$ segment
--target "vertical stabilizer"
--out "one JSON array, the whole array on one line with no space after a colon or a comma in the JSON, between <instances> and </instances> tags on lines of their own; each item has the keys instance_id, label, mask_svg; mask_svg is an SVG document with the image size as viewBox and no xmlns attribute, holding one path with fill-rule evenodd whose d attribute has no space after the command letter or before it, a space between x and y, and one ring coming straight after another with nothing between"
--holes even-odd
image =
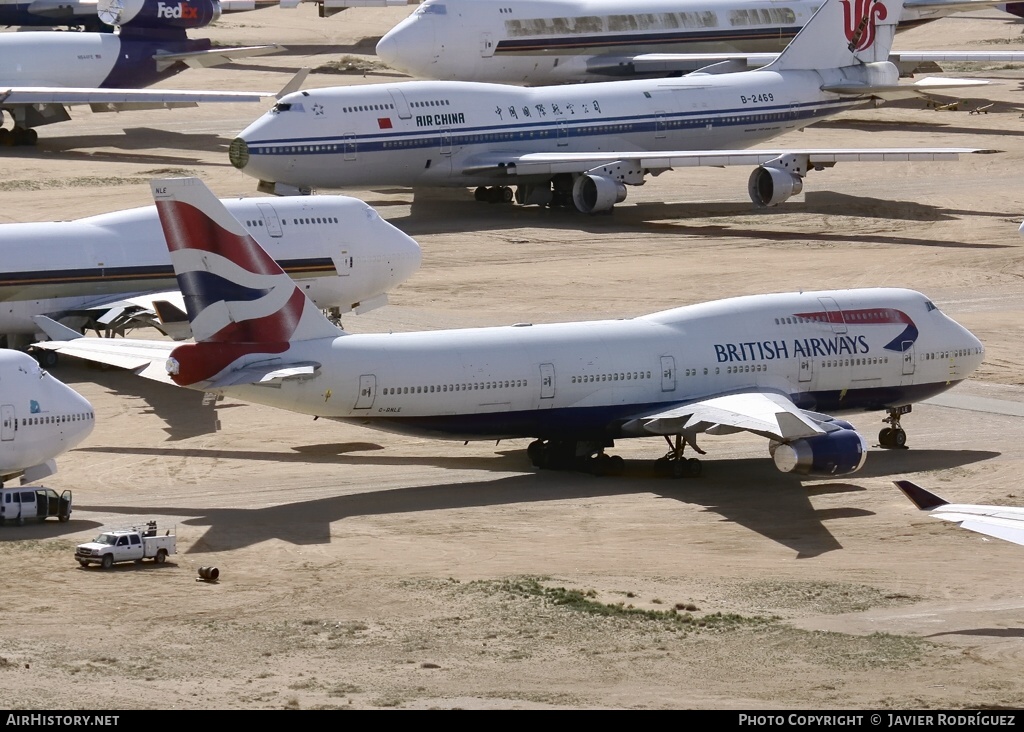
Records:
<instances>
[{"instance_id":1,"label":"vertical stabilizer","mask_svg":"<svg viewBox=\"0 0 1024 732\"><path fill-rule=\"evenodd\" d=\"M826 0L774 62L765 68L769 70L810 70L840 68L864 63L888 61L896 29L903 7L901 0Z\"/></svg>"},{"instance_id":2,"label":"vertical stabilizer","mask_svg":"<svg viewBox=\"0 0 1024 732\"><path fill-rule=\"evenodd\" d=\"M179 362L179 372L171 375L176 383L187 385L208 379L244 356L254 354L278 354L286 352L291 342L336 337L344 334L326 318L203 183L196 178L157 179L151 183L158 213L196 344L179 347L171 356Z\"/></svg>"}]
</instances>

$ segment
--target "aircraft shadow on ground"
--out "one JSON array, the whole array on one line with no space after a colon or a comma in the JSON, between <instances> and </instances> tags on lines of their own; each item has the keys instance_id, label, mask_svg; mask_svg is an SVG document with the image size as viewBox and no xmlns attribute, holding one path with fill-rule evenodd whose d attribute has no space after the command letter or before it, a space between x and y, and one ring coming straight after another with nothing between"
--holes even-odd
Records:
<instances>
[{"instance_id":1,"label":"aircraft shadow on ground","mask_svg":"<svg viewBox=\"0 0 1024 732\"><path fill-rule=\"evenodd\" d=\"M804 201L789 202L776 209L755 208L750 202L646 202L619 205L612 213L591 216L572 210L483 203L474 201L467 188L448 191L413 191L409 216L388 216L387 206L409 205L409 201L363 199L378 208L388 221L413 237L441 233L460 233L494 229L504 225L533 226L598 234L641 229L719 237L754 238L778 241L856 242L953 248L1010 248L1006 245L972 241L945 241L879 233L850 235L841 231L810 234L770 229L736 227L733 222L746 219L759 224L784 225L786 216L802 214L838 215L904 221L938 221L955 220L965 215L984 216L1012 221L1019 214L1005 211L964 211L917 203L853 196L826 191L806 193ZM729 218L729 225L707 224L708 219ZM379 189L380 193L395 193L394 189ZM699 220L702 224L696 226L687 220ZM398 189L409 194L409 189Z\"/></svg>"},{"instance_id":2,"label":"aircraft shadow on ground","mask_svg":"<svg viewBox=\"0 0 1024 732\"><path fill-rule=\"evenodd\" d=\"M928 134L942 133L947 134L964 134L976 136L984 136L997 134L1001 137L1014 137L1024 135L1024 130L1011 130L1001 129L997 132L977 127L951 125L947 116L942 120L910 122L902 121L874 121L866 119L837 119L818 122L808 129L822 128L827 129L848 129L866 132L894 132L901 133L916 132ZM974 99L972 100L959 100L965 109L978 109L990 104L994 105L986 111L993 114L1006 113L1019 113L1024 110L1024 106L1003 102ZM937 112L933 113L942 115L965 114L964 112ZM957 99L947 99L945 103L957 102ZM928 113L928 109L921 109L922 113ZM979 115L972 115L968 118L977 118Z\"/></svg>"},{"instance_id":3,"label":"aircraft shadow on ground","mask_svg":"<svg viewBox=\"0 0 1024 732\"><path fill-rule=\"evenodd\" d=\"M794 476L776 472L767 458L705 462L705 474L697 480L674 480L656 477L652 461L627 461L624 476L599 478L581 473L542 471L504 477L496 480L378 490L256 509L204 509L185 507L81 506L83 510L132 514L186 515L183 525L210 527L188 552L216 552L248 546L273 538L300 545L330 543L331 524L344 518L573 500L653 493L652 500L668 500L691 505L721 516L722 521L737 523L795 551L797 558L813 557L842 548L822 522L873 515L870 511L849 507L813 509L810 495L851 493L864 490L851 482L804 483ZM338 456L338 446L318 445L300 449L286 461L338 465L426 465L510 472L527 469L525 450L508 451L489 458L435 458ZM996 456L996 452L931 450L910 466L892 456L878 461L872 475L894 475L963 465ZM271 460L280 461L281 454L214 450L88 448L96 452Z\"/></svg>"},{"instance_id":4,"label":"aircraft shadow on ground","mask_svg":"<svg viewBox=\"0 0 1024 732\"><path fill-rule=\"evenodd\" d=\"M975 628L940 632L922 636L925 638L934 638L946 636L971 636L1001 638L1024 638L1024 628Z\"/></svg>"},{"instance_id":5,"label":"aircraft shadow on ground","mask_svg":"<svg viewBox=\"0 0 1024 732\"><path fill-rule=\"evenodd\" d=\"M65 161L81 160L86 161L127 162L166 165L207 165L230 167L227 151L233 137L207 133L181 133L146 127L124 128L123 133L96 135L69 135L58 137L41 137L36 148L13 148L11 154L5 153L5 157L16 158L58 157ZM223 153L223 163L208 163L195 155L197 150ZM148 151L167 148L181 152L169 154L159 154ZM95 148L111 148L125 152L112 152Z\"/></svg>"},{"instance_id":6,"label":"aircraft shadow on ground","mask_svg":"<svg viewBox=\"0 0 1024 732\"><path fill-rule=\"evenodd\" d=\"M239 404L218 405L202 392L186 389L141 378L127 371L79 362L75 359L62 359L61 363L51 370L55 377L72 386L85 382L97 384L124 399L140 399L146 406L140 409L143 414L154 414L165 422L164 430L172 441L216 432L220 427L217 409L243 406Z\"/></svg>"},{"instance_id":7,"label":"aircraft shadow on ground","mask_svg":"<svg viewBox=\"0 0 1024 732\"><path fill-rule=\"evenodd\" d=\"M67 522L61 523L52 518L42 522L30 520L20 527L10 522L5 523L0 529L0 544L19 541L34 541L58 538L92 529L97 530L103 525L99 522L90 520L77 520L73 517ZM73 504L72 512L76 508ZM71 551L69 548L69 560Z\"/></svg>"}]
</instances>

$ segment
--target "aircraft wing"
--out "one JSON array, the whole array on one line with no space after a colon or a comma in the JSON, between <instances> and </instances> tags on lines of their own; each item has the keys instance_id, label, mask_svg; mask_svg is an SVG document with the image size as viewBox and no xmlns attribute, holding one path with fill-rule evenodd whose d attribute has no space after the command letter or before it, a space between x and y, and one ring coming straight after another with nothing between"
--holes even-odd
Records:
<instances>
[{"instance_id":1,"label":"aircraft wing","mask_svg":"<svg viewBox=\"0 0 1024 732\"><path fill-rule=\"evenodd\" d=\"M801 410L785 395L768 392L752 392L719 396L638 416L622 425L623 432L640 435L694 435L701 432L712 434L725 434L741 431L748 431L770 439L785 441L809 437L826 433L818 419L829 420L823 415L815 415Z\"/></svg>"},{"instance_id":2,"label":"aircraft wing","mask_svg":"<svg viewBox=\"0 0 1024 732\"><path fill-rule=\"evenodd\" d=\"M275 97L277 92L206 91L200 90L140 89L61 88L57 87L0 87L0 107L39 105L55 105L88 104L111 108L126 109L135 108L134 105L144 105L143 108L179 106L183 104L192 105L202 102L257 102L269 97Z\"/></svg>"},{"instance_id":3,"label":"aircraft wing","mask_svg":"<svg viewBox=\"0 0 1024 732\"><path fill-rule=\"evenodd\" d=\"M777 58L778 53L766 52L759 53L725 52L721 53L650 53L630 55L597 56L587 62L587 72L608 76L631 76L657 74L690 73L697 72L711 74L731 73L752 70L768 65ZM1024 62L1024 51L965 51L944 50L940 51L921 51L891 52L888 60L899 68L901 76L911 76L916 73L941 71L940 63L1000 64ZM972 83L963 86L980 85L977 80L948 80ZM908 91L914 91L914 87L908 87Z\"/></svg>"},{"instance_id":4,"label":"aircraft wing","mask_svg":"<svg viewBox=\"0 0 1024 732\"><path fill-rule=\"evenodd\" d=\"M960 155L998 152L994 150L972 148L920 148L816 149L765 150L761 149L694 151L629 151L625 152L609 151L578 153L530 153L520 154L497 151L468 158L462 169L462 174L491 176L504 174L512 178L531 175L546 176L562 173L583 173L603 169L610 174L626 172L615 169L630 166L638 174L645 172L656 174L678 167L722 167L740 165L759 165L789 159L804 171L829 167L841 162L879 162L946 161L958 160Z\"/></svg>"},{"instance_id":5,"label":"aircraft wing","mask_svg":"<svg viewBox=\"0 0 1024 732\"><path fill-rule=\"evenodd\" d=\"M153 56L158 71L162 71L177 62L182 62L193 68L218 66L240 58L246 58L270 54L285 50L280 44L268 44L255 46L215 48L199 51L175 53L165 52L158 52Z\"/></svg>"},{"instance_id":6,"label":"aircraft wing","mask_svg":"<svg viewBox=\"0 0 1024 732\"><path fill-rule=\"evenodd\" d=\"M910 481L899 480L894 482L920 509L927 510L932 517L959 524L961 528L1022 545L1024 545L1024 508L973 504L950 504L943 499Z\"/></svg>"}]
</instances>

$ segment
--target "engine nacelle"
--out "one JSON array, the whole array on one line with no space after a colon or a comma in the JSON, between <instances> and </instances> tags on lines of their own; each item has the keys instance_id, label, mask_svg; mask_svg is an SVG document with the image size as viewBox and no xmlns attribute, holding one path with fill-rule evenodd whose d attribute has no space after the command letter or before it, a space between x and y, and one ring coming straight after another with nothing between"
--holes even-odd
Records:
<instances>
[{"instance_id":1,"label":"engine nacelle","mask_svg":"<svg viewBox=\"0 0 1024 732\"><path fill-rule=\"evenodd\" d=\"M574 182L572 191L573 201L576 209L584 213L593 213L610 210L616 204L626 199L626 185L615 179L600 175L582 174Z\"/></svg>"},{"instance_id":2,"label":"engine nacelle","mask_svg":"<svg viewBox=\"0 0 1024 732\"><path fill-rule=\"evenodd\" d=\"M868 448L866 441L849 423L835 421L829 424L841 427L825 434L784 443L774 442L770 443L769 450L778 469L783 472L805 475L843 475L853 473L859 470L865 462Z\"/></svg>"},{"instance_id":3,"label":"engine nacelle","mask_svg":"<svg viewBox=\"0 0 1024 732\"><path fill-rule=\"evenodd\" d=\"M219 0L98 0L97 10L100 20L108 25L135 28L177 28L184 29L205 27L216 21L221 15L221 6Z\"/></svg>"},{"instance_id":4,"label":"engine nacelle","mask_svg":"<svg viewBox=\"0 0 1024 732\"><path fill-rule=\"evenodd\" d=\"M802 178L790 172L770 166L759 166L752 173L748 181L748 192L752 201L759 206L768 207L776 206L794 195L799 194L802 190Z\"/></svg>"}]
</instances>

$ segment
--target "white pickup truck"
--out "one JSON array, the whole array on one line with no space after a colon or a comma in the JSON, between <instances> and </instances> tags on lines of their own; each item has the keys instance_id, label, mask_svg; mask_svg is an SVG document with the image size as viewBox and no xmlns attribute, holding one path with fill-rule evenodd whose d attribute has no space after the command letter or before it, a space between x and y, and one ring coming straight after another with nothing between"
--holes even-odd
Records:
<instances>
[{"instance_id":1,"label":"white pickup truck","mask_svg":"<svg viewBox=\"0 0 1024 732\"><path fill-rule=\"evenodd\" d=\"M168 530L162 537L157 535L156 521L150 521L144 529L133 527L129 529L106 531L102 533L91 542L78 545L75 551L75 559L84 567L96 562L106 569L119 562L138 561L147 558L153 559L156 563L163 563L169 554L176 554L176 536Z\"/></svg>"}]
</instances>

